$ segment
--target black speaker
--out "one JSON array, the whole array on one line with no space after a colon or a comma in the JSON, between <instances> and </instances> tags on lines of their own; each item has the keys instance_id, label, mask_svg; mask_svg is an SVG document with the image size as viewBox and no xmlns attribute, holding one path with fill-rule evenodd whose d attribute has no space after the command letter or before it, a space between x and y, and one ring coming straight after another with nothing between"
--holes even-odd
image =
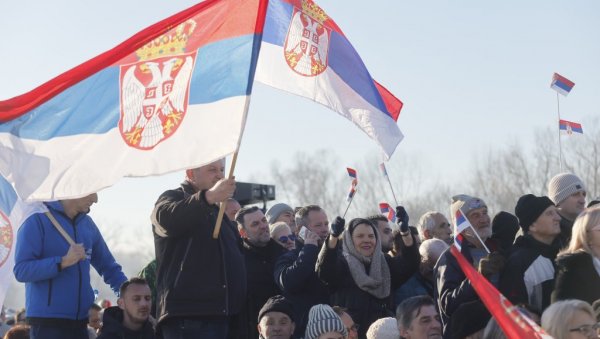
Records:
<instances>
[{"instance_id":1,"label":"black speaker","mask_svg":"<svg viewBox=\"0 0 600 339\"><path fill-rule=\"evenodd\" d=\"M233 198L237 200L240 204L242 206L259 203L261 202L265 205L267 201L275 200L276 195L275 186L273 185L267 185L255 183L236 182L236 190Z\"/></svg>"}]
</instances>

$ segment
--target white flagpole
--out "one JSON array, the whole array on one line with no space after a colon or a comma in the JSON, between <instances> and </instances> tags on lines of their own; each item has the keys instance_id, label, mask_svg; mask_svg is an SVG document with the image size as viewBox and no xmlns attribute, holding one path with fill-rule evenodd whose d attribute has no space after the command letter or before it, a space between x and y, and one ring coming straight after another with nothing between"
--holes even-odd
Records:
<instances>
[{"instance_id":1,"label":"white flagpole","mask_svg":"<svg viewBox=\"0 0 600 339\"><path fill-rule=\"evenodd\" d=\"M562 163L563 165L562 156L562 147L561 142L560 123L561 118L560 115L559 95L558 91L556 92L557 100L557 105L558 123L559 121L558 130L558 134L559 154L559 167L561 173L562 171Z\"/></svg>"}]
</instances>

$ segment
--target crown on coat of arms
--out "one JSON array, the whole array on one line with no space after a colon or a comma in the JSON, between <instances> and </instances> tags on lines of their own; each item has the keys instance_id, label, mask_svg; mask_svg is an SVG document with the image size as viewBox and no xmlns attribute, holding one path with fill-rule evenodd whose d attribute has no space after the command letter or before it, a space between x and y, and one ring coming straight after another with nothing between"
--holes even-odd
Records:
<instances>
[{"instance_id":1,"label":"crown on coat of arms","mask_svg":"<svg viewBox=\"0 0 600 339\"><path fill-rule=\"evenodd\" d=\"M303 0L302 3L302 11L309 16L315 20L321 23L322 23L329 18L328 17L324 10L323 10L316 4L311 0Z\"/></svg>"},{"instance_id":2,"label":"crown on coat of arms","mask_svg":"<svg viewBox=\"0 0 600 339\"><path fill-rule=\"evenodd\" d=\"M173 29L171 29L166 33L154 39L150 42L137 50L136 53L140 60L148 60L166 56L184 53L190 35L192 34L196 27L196 22L190 19L180 24Z\"/></svg>"}]
</instances>

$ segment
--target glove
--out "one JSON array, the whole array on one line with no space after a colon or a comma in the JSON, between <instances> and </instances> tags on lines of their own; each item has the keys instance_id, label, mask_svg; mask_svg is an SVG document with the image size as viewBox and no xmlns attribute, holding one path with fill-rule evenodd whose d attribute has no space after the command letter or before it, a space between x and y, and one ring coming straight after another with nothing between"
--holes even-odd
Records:
<instances>
[{"instance_id":1,"label":"glove","mask_svg":"<svg viewBox=\"0 0 600 339\"><path fill-rule=\"evenodd\" d=\"M344 230L345 223L345 219L344 219L339 216L338 216L330 226L330 233L332 236L337 238Z\"/></svg>"},{"instance_id":2,"label":"glove","mask_svg":"<svg viewBox=\"0 0 600 339\"><path fill-rule=\"evenodd\" d=\"M503 269L505 265L505 258L498 252L492 252L485 257L480 260L478 267L478 271L485 277L489 280L493 275L500 273Z\"/></svg>"},{"instance_id":3,"label":"glove","mask_svg":"<svg viewBox=\"0 0 600 339\"><path fill-rule=\"evenodd\" d=\"M396 209L396 217L400 228L400 232L403 233L409 232L409 217L404 207L402 206L397 206Z\"/></svg>"}]
</instances>

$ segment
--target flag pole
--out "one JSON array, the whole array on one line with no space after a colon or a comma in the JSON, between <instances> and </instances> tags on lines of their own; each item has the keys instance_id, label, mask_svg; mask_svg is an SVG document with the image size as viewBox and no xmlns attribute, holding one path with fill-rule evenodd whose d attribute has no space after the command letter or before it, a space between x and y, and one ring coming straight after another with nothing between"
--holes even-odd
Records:
<instances>
[{"instance_id":1,"label":"flag pole","mask_svg":"<svg viewBox=\"0 0 600 339\"><path fill-rule=\"evenodd\" d=\"M559 154L559 167L561 173L562 171L562 146L561 142L560 123L560 109L559 98L559 94L560 93L556 92L557 100L557 105L558 123L558 134Z\"/></svg>"},{"instance_id":2,"label":"flag pole","mask_svg":"<svg viewBox=\"0 0 600 339\"><path fill-rule=\"evenodd\" d=\"M356 193L357 189L355 187L355 191L353 196L351 197L346 209L343 214L342 217L343 218L345 218L345 216L353 200L354 196Z\"/></svg>"},{"instance_id":3,"label":"flag pole","mask_svg":"<svg viewBox=\"0 0 600 339\"><path fill-rule=\"evenodd\" d=\"M384 170L385 176L387 179L388 183L390 187L390 189L394 198L394 199L396 206L399 206L398 201L396 197L395 193L393 189L389 175L385 166L385 162L382 162L381 165L383 166Z\"/></svg>"},{"instance_id":4,"label":"flag pole","mask_svg":"<svg viewBox=\"0 0 600 339\"><path fill-rule=\"evenodd\" d=\"M226 201L222 201L224 202L220 202L219 212L217 218L215 226L213 233L213 239L217 239L221 228L221 224L223 219L224 214L226 205ZM237 161L237 157L239 152L239 146L238 149L234 152L231 165L228 176L228 180L229 179L233 178L233 175L235 167ZM240 140L241 142L241 137Z\"/></svg>"}]
</instances>

